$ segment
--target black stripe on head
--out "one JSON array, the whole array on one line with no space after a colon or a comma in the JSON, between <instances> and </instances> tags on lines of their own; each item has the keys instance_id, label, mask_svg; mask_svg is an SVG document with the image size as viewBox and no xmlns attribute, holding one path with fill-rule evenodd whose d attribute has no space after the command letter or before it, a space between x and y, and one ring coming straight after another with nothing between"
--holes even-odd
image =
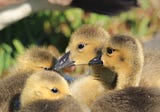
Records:
<instances>
[{"instance_id":1,"label":"black stripe on head","mask_svg":"<svg viewBox=\"0 0 160 112\"><path fill-rule=\"evenodd\" d=\"M136 44L135 40L131 37L130 36L122 35L115 35L117 36L113 36L113 39L115 43L123 44L124 42L124 44L129 43Z\"/></svg>"}]
</instances>

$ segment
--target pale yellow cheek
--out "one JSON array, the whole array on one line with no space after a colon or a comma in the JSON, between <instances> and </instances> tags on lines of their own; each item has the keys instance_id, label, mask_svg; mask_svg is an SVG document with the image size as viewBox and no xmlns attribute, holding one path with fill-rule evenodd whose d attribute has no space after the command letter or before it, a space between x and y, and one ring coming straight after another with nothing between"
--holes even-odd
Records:
<instances>
[{"instance_id":1,"label":"pale yellow cheek","mask_svg":"<svg viewBox=\"0 0 160 112\"><path fill-rule=\"evenodd\" d=\"M48 98L54 100L62 98L68 95L66 94L53 94L52 97L50 97Z\"/></svg>"},{"instance_id":2,"label":"pale yellow cheek","mask_svg":"<svg viewBox=\"0 0 160 112\"><path fill-rule=\"evenodd\" d=\"M103 56L101 58L102 62L103 60L103 65L107 67L108 65L108 59Z\"/></svg>"},{"instance_id":3,"label":"pale yellow cheek","mask_svg":"<svg viewBox=\"0 0 160 112\"><path fill-rule=\"evenodd\" d=\"M48 100L53 99L57 99L58 97L59 96L54 94L54 93L47 91L43 91L42 95L40 96L42 100L43 99L50 99Z\"/></svg>"}]
</instances>

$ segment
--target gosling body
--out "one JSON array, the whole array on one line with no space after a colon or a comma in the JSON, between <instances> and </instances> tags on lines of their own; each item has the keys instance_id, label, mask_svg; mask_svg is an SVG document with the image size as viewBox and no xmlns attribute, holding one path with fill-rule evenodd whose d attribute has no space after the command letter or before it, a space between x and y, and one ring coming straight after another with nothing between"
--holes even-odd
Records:
<instances>
[{"instance_id":1,"label":"gosling body","mask_svg":"<svg viewBox=\"0 0 160 112\"><path fill-rule=\"evenodd\" d=\"M144 55L145 53L144 57L145 55L144 60L145 60L144 62L144 66L142 72L142 74L140 82L140 86L147 87L156 87L160 88L160 59L159 61L160 57L160 51L154 50L143 49L145 50Z\"/></svg>"},{"instance_id":2,"label":"gosling body","mask_svg":"<svg viewBox=\"0 0 160 112\"><path fill-rule=\"evenodd\" d=\"M159 112L160 108L160 90L156 88L138 87L128 87L130 88L120 89L122 90L117 90L110 92L107 93L97 99L93 104L91 108L91 111L94 112Z\"/></svg>"}]
</instances>

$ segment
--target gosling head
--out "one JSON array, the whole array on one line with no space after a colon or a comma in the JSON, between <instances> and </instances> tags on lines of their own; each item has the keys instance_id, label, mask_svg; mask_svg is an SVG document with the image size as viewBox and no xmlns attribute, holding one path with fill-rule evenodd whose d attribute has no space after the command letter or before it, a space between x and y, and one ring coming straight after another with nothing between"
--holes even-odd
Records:
<instances>
[{"instance_id":1,"label":"gosling head","mask_svg":"<svg viewBox=\"0 0 160 112\"><path fill-rule=\"evenodd\" d=\"M58 62L55 66L55 69L58 70L68 66L75 65L89 64L88 63L93 57L95 57L98 51L101 50L102 46L102 45L106 40L109 35L104 29L98 26L94 25L85 25L81 27L72 34L69 44L66 50L66 53L60 58Z\"/></svg>"},{"instance_id":2,"label":"gosling head","mask_svg":"<svg viewBox=\"0 0 160 112\"><path fill-rule=\"evenodd\" d=\"M103 65L113 71L117 73L117 88L123 88L127 86L138 86L140 78L144 60L143 52L142 47L139 41L136 39L129 36L122 35L118 35L110 38L105 44L102 51L103 55L102 54L101 60L103 61ZM94 64L99 62L97 61L100 61L97 57L100 57L98 56L93 59L90 62L90 64Z\"/></svg>"},{"instance_id":3,"label":"gosling head","mask_svg":"<svg viewBox=\"0 0 160 112\"><path fill-rule=\"evenodd\" d=\"M21 94L21 103L22 107L23 107L35 101L40 100L54 100L62 98L66 96L69 96L70 94L68 83L65 80L65 79L55 72L51 71L47 71L43 70L43 71L38 72L31 75L27 80L23 90Z\"/></svg>"},{"instance_id":4,"label":"gosling head","mask_svg":"<svg viewBox=\"0 0 160 112\"><path fill-rule=\"evenodd\" d=\"M44 69L48 69L52 68L53 64L54 66L55 64L57 61L57 60L54 56L54 55L53 51L47 49L49 48L45 47L32 47L28 49L27 48L26 52L25 52L17 58L17 63L18 63L17 67L18 71L20 68L20 70L29 71L27 70L32 71L36 71Z\"/></svg>"}]
</instances>

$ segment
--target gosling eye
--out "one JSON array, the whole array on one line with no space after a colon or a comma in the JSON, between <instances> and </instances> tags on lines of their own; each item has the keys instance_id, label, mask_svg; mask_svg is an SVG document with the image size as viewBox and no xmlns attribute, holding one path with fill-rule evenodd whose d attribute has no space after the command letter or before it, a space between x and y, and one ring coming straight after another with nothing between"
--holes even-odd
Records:
<instances>
[{"instance_id":1,"label":"gosling eye","mask_svg":"<svg viewBox=\"0 0 160 112\"><path fill-rule=\"evenodd\" d=\"M50 90L54 93L58 93L59 92L57 88L53 88Z\"/></svg>"},{"instance_id":2,"label":"gosling eye","mask_svg":"<svg viewBox=\"0 0 160 112\"><path fill-rule=\"evenodd\" d=\"M78 45L78 49L83 49L85 46L86 45L82 43Z\"/></svg>"},{"instance_id":3,"label":"gosling eye","mask_svg":"<svg viewBox=\"0 0 160 112\"><path fill-rule=\"evenodd\" d=\"M115 50L115 49L108 47L107 50L107 54L112 54Z\"/></svg>"}]
</instances>

